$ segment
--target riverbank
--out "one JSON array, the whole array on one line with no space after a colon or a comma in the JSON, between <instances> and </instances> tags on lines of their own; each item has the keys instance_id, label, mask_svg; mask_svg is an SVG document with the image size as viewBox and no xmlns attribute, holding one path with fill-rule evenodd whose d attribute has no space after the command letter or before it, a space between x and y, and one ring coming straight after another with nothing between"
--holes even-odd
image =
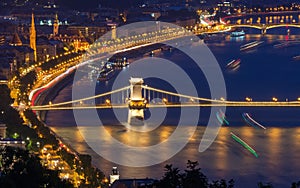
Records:
<instances>
[{"instance_id":1,"label":"riverbank","mask_svg":"<svg viewBox=\"0 0 300 188\"><path fill-rule=\"evenodd\" d=\"M68 75L67 75L64 77L58 82L51 87L46 90L43 91L38 97L35 102L35 105L46 105L50 102L55 99L55 98L63 88L71 82L73 81L74 76L76 69L75 71ZM39 115L40 120L44 122L46 121L46 119L47 111L41 111L41 112Z\"/></svg>"}]
</instances>

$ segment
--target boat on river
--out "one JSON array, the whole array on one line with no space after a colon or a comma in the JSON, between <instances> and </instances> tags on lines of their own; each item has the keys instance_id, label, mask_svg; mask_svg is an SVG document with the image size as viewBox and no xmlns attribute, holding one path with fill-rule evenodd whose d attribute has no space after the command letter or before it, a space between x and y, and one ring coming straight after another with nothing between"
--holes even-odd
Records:
<instances>
[{"instance_id":1,"label":"boat on river","mask_svg":"<svg viewBox=\"0 0 300 188\"><path fill-rule=\"evenodd\" d=\"M235 68L240 65L241 61L241 59L236 59L238 60L233 60L229 62L226 66L226 68L234 69Z\"/></svg>"},{"instance_id":2,"label":"boat on river","mask_svg":"<svg viewBox=\"0 0 300 188\"><path fill-rule=\"evenodd\" d=\"M257 47L263 43L265 42L263 41L253 41L255 42L251 42L241 46L240 49L240 51L250 50L256 47Z\"/></svg>"},{"instance_id":3,"label":"boat on river","mask_svg":"<svg viewBox=\"0 0 300 188\"><path fill-rule=\"evenodd\" d=\"M231 32L230 36L233 37L240 37L245 35L245 33L242 29L241 31L235 31Z\"/></svg>"},{"instance_id":4,"label":"boat on river","mask_svg":"<svg viewBox=\"0 0 300 188\"><path fill-rule=\"evenodd\" d=\"M114 69L103 69L100 73L100 74L97 80L100 81L106 81L112 78L113 77L115 72Z\"/></svg>"},{"instance_id":5,"label":"boat on river","mask_svg":"<svg viewBox=\"0 0 300 188\"><path fill-rule=\"evenodd\" d=\"M296 55L298 56L294 56L293 59L294 60L298 61L299 59L300 61L300 55Z\"/></svg>"},{"instance_id":6,"label":"boat on river","mask_svg":"<svg viewBox=\"0 0 300 188\"><path fill-rule=\"evenodd\" d=\"M256 128L261 128L265 130L266 130L266 127L265 127L253 119L249 114L250 113L243 113L242 116L245 122L251 126L255 127Z\"/></svg>"}]
</instances>

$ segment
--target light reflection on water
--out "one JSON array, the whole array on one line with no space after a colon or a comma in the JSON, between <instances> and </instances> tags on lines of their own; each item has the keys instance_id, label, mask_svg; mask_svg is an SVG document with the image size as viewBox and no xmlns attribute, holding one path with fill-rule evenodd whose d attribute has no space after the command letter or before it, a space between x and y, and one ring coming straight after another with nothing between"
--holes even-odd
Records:
<instances>
[{"instance_id":1,"label":"light reflection on water","mask_svg":"<svg viewBox=\"0 0 300 188\"><path fill-rule=\"evenodd\" d=\"M300 156L299 149L299 142L300 128L285 128L271 127L266 130L256 129L252 127L222 127L217 138L208 150L202 153L198 153L198 147L205 128L200 126L185 148L174 157L164 163L144 168L135 168L119 166L122 178L143 178L148 177L161 178L163 174L163 168L165 164L170 163L174 164L184 170L187 160L198 160L204 173L208 175L210 179L224 178L228 179L233 178L237 181L237 186L243 184L243 188L246 182L251 187L255 186L257 181L271 182L275 185L282 187L283 185L287 186L293 181L299 180L299 175L300 163L296 163ZM150 133L139 133L132 131L124 131L124 127L120 126L105 126L107 131L114 137L120 140L125 144L139 146L149 146L165 140L174 130L177 126L162 126L158 129ZM93 158L93 163L101 169L108 175L111 171L111 167L116 165L109 162L99 156L95 153L87 146L76 127L53 127L53 130L61 136L75 149L81 153L91 154ZM259 157L257 158L230 137L230 132L233 132L239 136L258 152ZM104 138L99 134L99 139L105 143L103 149L108 152L113 149L108 138ZM120 153L119 157L125 160L135 160L135 156L129 156L124 153ZM168 153L168 148L162 148L161 155ZM88 131L89 127L81 127L81 129ZM186 131L193 128L189 126L186 126ZM155 156L144 156L149 159Z\"/></svg>"}]
</instances>

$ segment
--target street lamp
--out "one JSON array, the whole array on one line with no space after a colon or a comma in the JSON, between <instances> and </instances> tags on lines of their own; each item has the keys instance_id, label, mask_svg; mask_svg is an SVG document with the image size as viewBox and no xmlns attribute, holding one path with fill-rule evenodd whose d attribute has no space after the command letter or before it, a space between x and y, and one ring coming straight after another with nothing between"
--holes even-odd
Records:
<instances>
[{"instance_id":1,"label":"street lamp","mask_svg":"<svg viewBox=\"0 0 300 188\"><path fill-rule=\"evenodd\" d=\"M164 98L161 100L165 103L167 103L169 101L165 98Z\"/></svg>"},{"instance_id":2,"label":"street lamp","mask_svg":"<svg viewBox=\"0 0 300 188\"><path fill-rule=\"evenodd\" d=\"M110 100L108 99L106 99L105 102L107 105L110 105Z\"/></svg>"},{"instance_id":3,"label":"street lamp","mask_svg":"<svg viewBox=\"0 0 300 188\"><path fill-rule=\"evenodd\" d=\"M279 100L275 97L274 97L271 99L275 102L277 102Z\"/></svg>"},{"instance_id":4,"label":"street lamp","mask_svg":"<svg viewBox=\"0 0 300 188\"><path fill-rule=\"evenodd\" d=\"M248 102L251 102L252 100L252 98L247 97L244 99Z\"/></svg>"}]
</instances>

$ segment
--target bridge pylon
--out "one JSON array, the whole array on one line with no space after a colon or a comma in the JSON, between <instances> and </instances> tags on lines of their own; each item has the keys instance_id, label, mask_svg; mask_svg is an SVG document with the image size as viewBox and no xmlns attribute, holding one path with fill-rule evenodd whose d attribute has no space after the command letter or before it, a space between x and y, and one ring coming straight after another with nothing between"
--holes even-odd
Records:
<instances>
[{"instance_id":1,"label":"bridge pylon","mask_svg":"<svg viewBox=\"0 0 300 188\"><path fill-rule=\"evenodd\" d=\"M129 80L130 84L130 98L128 102L129 111L128 114L128 123L131 125L143 125L144 115L144 109L146 108L147 102L143 97L142 94L142 85L144 82L142 78L132 78Z\"/></svg>"}]
</instances>

